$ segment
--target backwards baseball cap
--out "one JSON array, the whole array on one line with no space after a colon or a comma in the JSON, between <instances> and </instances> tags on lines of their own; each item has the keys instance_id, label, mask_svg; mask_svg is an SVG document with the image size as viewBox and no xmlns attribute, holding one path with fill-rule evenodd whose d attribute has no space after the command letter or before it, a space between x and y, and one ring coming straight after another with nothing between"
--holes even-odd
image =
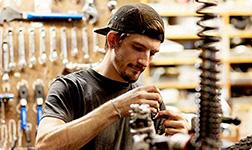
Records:
<instances>
[{"instance_id":1,"label":"backwards baseball cap","mask_svg":"<svg viewBox=\"0 0 252 150\"><path fill-rule=\"evenodd\" d=\"M97 34L107 35L108 32L112 30L123 33L133 33L142 34L161 41L162 43L164 40L164 24L162 19L158 13L152 8L146 4L138 3L137 4L133 4L125 5L118 9L112 17L109 22L107 26L103 28L97 29L93 32L99 33ZM152 26L155 23L157 27Z\"/></svg>"}]
</instances>

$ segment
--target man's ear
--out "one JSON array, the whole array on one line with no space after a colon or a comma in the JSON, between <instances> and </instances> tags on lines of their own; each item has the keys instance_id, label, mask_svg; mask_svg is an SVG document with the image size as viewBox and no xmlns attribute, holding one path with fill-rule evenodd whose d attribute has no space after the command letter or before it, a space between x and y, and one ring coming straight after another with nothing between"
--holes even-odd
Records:
<instances>
[{"instance_id":1,"label":"man's ear","mask_svg":"<svg viewBox=\"0 0 252 150\"><path fill-rule=\"evenodd\" d=\"M117 47L118 43L118 37L117 32L111 31L107 34L107 43L109 48L112 49Z\"/></svg>"}]
</instances>

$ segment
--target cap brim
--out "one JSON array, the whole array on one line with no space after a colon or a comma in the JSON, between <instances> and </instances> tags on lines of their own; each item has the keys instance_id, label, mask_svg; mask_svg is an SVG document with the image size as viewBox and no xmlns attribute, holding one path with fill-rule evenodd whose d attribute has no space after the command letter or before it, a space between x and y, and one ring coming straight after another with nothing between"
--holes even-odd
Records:
<instances>
[{"instance_id":1,"label":"cap brim","mask_svg":"<svg viewBox=\"0 0 252 150\"><path fill-rule=\"evenodd\" d=\"M102 28L94 30L94 32L95 32L102 35L107 35L107 34L110 30L110 28L109 27L105 27L103 28Z\"/></svg>"}]
</instances>

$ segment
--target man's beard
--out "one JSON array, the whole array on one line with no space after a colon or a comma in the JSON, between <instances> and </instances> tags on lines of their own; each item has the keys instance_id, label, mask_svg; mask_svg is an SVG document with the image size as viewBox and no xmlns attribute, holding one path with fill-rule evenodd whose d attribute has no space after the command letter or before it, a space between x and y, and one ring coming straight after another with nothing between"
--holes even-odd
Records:
<instances>
[{"instance_id":1,"label":"man's beard","mask_svg":"<svg viewBox=\"0 0 252 150\"><path fill-rule=\"evenodd\" d=\"M121 75L122 78L129 83L133 83L137 81L138 79L139 78L134 79L133 80L129 74L128 76L126 72L122 72Z\"/></svg>"}]
</instances>

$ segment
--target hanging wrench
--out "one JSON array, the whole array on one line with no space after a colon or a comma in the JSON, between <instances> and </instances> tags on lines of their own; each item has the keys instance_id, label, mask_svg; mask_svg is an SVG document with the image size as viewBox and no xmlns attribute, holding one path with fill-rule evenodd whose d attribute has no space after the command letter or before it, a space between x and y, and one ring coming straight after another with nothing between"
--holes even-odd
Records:
<instances>
[{"instance_id":1,"label":"hanging wrench","mask_svg":"<svg viewBox=\"0 0 252 150\"><path fill-rule=\"evenodd\" d=\"M0 52L0 72L1 74L0 75L2 75L3 70L2 66L3 68L3 61L2 63L3 56L2 52L3 52L1 47ZM2 48L3 40L3 31L1 27L0 32L0 42Z\"/></svg>"},{"instance_id":2,"label":"hanging wrench","mask_svg":"<svg viewBox=\"0 0 252 150\"><path fill-rule=\"evenodd\" d=\"M16 64L14 58L14 54L13 39L13 32L12 28L9 28L8 31L8 36L9 50L9 59L10 57L9 67L10 71L14 71L16 67Z\"/></svg>"},{"instance_id":3,"label":"hanging wrench","mask_svg":"<svg viewBox=\"0 0 252 150\"><path fill-rule=\"evenodd\" d=\"M73 57L77 57L78 52L77 43L77 38L76 27L73 27L71 30L71 54Z\"/></svg>"},{"instance_id":4,"label":"hanging wrench","mask_svg":"<svg viewBox=\"0 0 252 150\"><path fill-rule=\"evenodd\" d=\"M46 63L47 59L47 57L45 47L45 39L46 33L45 28L41 28L40 31L40 46L39 44L40 50L39 59L39 63L44 65Z\"/></svg>"},{"instance_id":5,"label":"hanging wrench","mask_svg":"<svg viewBox=\"0 0 252 150\"><path fill-rule=\"evenodd\" d=\"M29 67L32 68L33 68L36 63L35 50L35 35L34 28L31 28L29 31Z\"/></svg>"},{"instance_id":6,"label":"hanging wrench","mask_svg":"<svg viewBox=\"0 0 252 150\"><path fill-rule=\"evenodd\" d=\"M17 141L18 147L22 147L22 142L23 134L22 130L23 131L21 127L21 120L18 120L18 137L17 135L18 139Z\"/></svg>"},{"instance_id":7,"label":"hanging wrench","mask_svg":"<svg viewBox=\"0 0 252 150\"><path fill-rule=\"evenodd\" d=\"M87 0L82 10L86 16L87 21L89 22L87 23L94 24L97 22L98 18L98 14L97 9L96 9L94 0Z\"/></svg>"},{"instance_id":8,"label":"hanging wrench","mask_svg":"<svg viewBox=\"0 0 252 150\"><path fill-rule=\"evenodd\" d=\"M87 29L85 26L82 30L82 39L83 43L82 41L83 50L82 48L83 51L84 59L88 60L90 56L89 57L89 53L88 38Z\"/></svg>"},{"instance_id":9,"label":"hanging wrench","mask_svg":"<svg viewBox=\"0 0 252 150\"><path fill-rule=\"evenodd\" d=\"M8 132L7 125L5 124L0 124L1 132L1 140L0 144L1 142L1 147L0 147L2 150L6 150L7 149L8 139Z\"/></svg>"},{"instance_id":10,"label":"hanging wrench","mask_svg":"<svg viewBox=\"0 0 252 150\"><path fill-rule=\"evenodd\" d=\"M58 55L56 49L56 37L57 39L56 33L56 29L57 28L54 27L50 28L50 53L49 58L51 62L55 62L58 58Z\"/></svg>"},{"instance_id":11,"label":"hanging wrench","mask_svg":"<svg viewBox=\"0 0 252 150\"><path fill-rule=\"evenodd\" d=\"M19 28L18 43L19 49L18 47L19 57L19 61L18 65L20 70L23 70L27 64L26 65L25 53L25 49L24 34L24 29L25 28L21 27Z\"/></svg>"},{"instance_id":12,"label":"hanging wrench","mask_svg":"<svg viewBox=\"0 0 252 150\"><path fill-rule=\"evenodd\" d=\"M38 126L42 116L42 107L44 100L44 90L43 81L39 79L37 79L33 84L33 89L35 94L34 94L35 96L36 104L33 104L37 106L36 107L35 111L37 114L37 124Z\"/></svg>"},{"instance_id":13,"label":"hanging wrench","mask_svg":"<svg viewBox=\"0 0 252 150\"><path fill-rule=\"evenodd\" d=\"M107 6L109 10L112 14L114 14L116 6L117 6L117 0L110 0L107 2Z\"/></svg>"},{"instance_id":14,"label":"hanging wrench","mask_svg":"<svg viewBox=\"0 0 252 150\"><path fill-rule=\"evenodd\" d=\"M8 130L9 136L8 134L9 138L9 142L11 145L11 149L13 149L14 150L14 149L16 146L17 141L17 137L16 133L17 133L16 121L14 119L10 119L8 123Z\"/></svg>"},{"instance_id":15,"label":"hanging wrench","mask_svg":"<svg viewBox=\"0 0 252 150\"><path fill-rule=\"evenodd\" d=\"M93 51L94 53L98 53L105 54L105 50L99 47L97 35L98 34L93 31L92 34L93 32ZM95 30L96 30L96 28L92 29Z\"/></svg>"},{"instance_id":16,"label":"hanging wrench","mask_svg":"<svg viewBox=\"0 0 252 150\"><path fill-rule=\"evenodd\" d=\"M7 82L9 79L9 74L8 76L9 70L9 66L8 68L9 60L9 47L7 42L3 42L2 46L3 52L3 73L2 80Z\"/></svg>"},{"instance_id":17,"label":"hanging wrench","mask_svg":"<svg viewBox=\"0 0 252 150\"><path fill-rule=\"evenodd\" d=\"M5 103L6 103L14 98L14 94L10 93L2 93L4 94L0 94L0 101L1 109L0 120L0 124L5 123Z\"/></svg>"},{"instance_id":18,"label":"hanging wrench","mask_svg":"<svg viewBox=\"0 0 252 150\"><path fill-rule=\"evenodd\" d=\"M61 29L61 50L62 62L65 67L68 62L68 59L67 46L66 30L66 29L67 28L63 27Z\"/></svg>"}]
</instances>

